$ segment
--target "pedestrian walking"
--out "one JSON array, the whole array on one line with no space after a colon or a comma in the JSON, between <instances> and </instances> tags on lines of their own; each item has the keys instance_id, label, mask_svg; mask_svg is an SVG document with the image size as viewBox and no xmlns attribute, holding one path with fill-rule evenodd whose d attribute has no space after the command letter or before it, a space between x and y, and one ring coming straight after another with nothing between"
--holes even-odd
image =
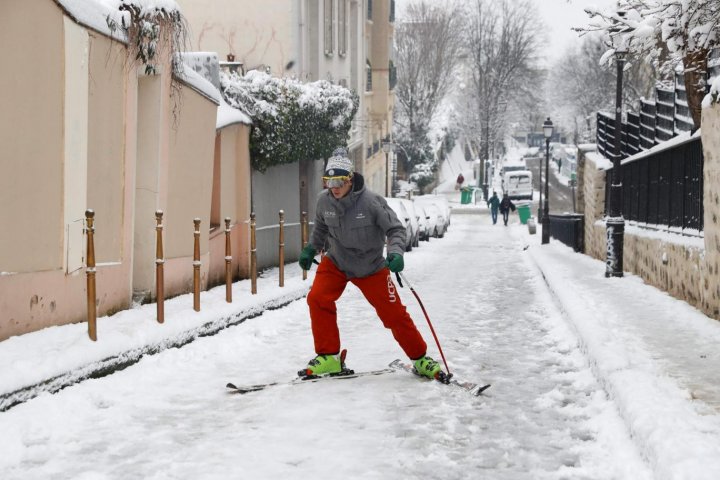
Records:
<instances>
[{"instance_id":1,"label":"pedestrian walking","mask_svg":"<svg viewBox=\"0 0 720 480\"><path fill-rule=\"evenodd\" d=\"M464 182L464 177L461 172L457 177L456 181L455 190L458 190L463 187L462 186Z\"/></svg>"},{"instance_id":2,"label":"pedestrian walking","mask_svg":"<svg viewBox=\"0 0 720 480\"><path fill-rule=\"evenodd\" d=\"M507 193L505 192L499 206L499 210L503 217L504 225L507 226L510 210L515 211L516 208L514 204L510 199Z\"/></svg>"},{"instance_id":3,"label":"pedestrian walking","mask_svg":"<svg viewBox=\"0 0 720 480\"><path fill-rule=\"evenodd\" d=\"M487 201L487 204L490 209L493 225L497 223L498 212L500 205L500 201L495 190L492 195Z\"/></svg>"},{"instance_id":4,"label":"pedestrian walking","mask_svg":"<svg viewBox=\"0 0 720 480\"><path fill-rule=\"evenodd\" d=\"M434 379L441 371L440 364L426 355L427 345L402 302L391 275L404 269L405 229L383 197L367 189L362 175L354 172L353 164L343 147L334 151L328 162L323 178L326 189L318 195L314 225L309 243L303 248L298 262L303 270L310 270L316 253L321 252L321 260L307 298L316 355L299 374L304 375L320 375L343 372L344 368L337 318L336 302L349 282L358 287L377 313L384 326L388 328L419 374ZM387 240L387 257L383 259L383 250Z\"/></svg>"}]
</instances>

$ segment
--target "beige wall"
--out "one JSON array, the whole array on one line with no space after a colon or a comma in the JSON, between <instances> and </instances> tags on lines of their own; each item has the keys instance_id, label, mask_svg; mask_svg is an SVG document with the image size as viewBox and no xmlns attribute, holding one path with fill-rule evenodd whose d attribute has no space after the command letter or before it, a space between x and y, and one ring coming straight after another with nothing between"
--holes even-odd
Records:
<instances>
[{"instance_id":1,"label":"beige wall","mask_svg":"<svg viewBox=\"0 0 720 480\"><path fill-rule=\"evenodd\" d=\"M142 75L133 81L137 84L137 117L133 134L136 138L136 174L133 185L133 268L132 283L134 295L147 299L155 294L155 230L156 223L155 214L157 210L165 211L167 207L161 184L167 184L167 148L163 146L163 130L168 128L169 123L165 98L169 93L169 78L165 76L148 76Z\"/></svg>"},{"instance_id":2,"label":"beige wall","mask_svg":"<svg viewBox=\"0 0 720 480\"><path fill-rule=\"evenodd\" d=\"M26 272L61 269L63 261L62 240L64 236L63 213L63 113L64 91L63 17L58 7L51 2L33 2L32 8L24 0L3 0L0 22L0 63L4 66L0 81L0 173L0 223L3 227L0 233L0 272ZM32 61L28 63L28 52L32 52Z\"/></svg>"},{"instance_id":3,"label":"beige wall","mask_svg":"<svg viewBox=\"0 0 720 480\"><path fill-rule=\"evenodd\" d=\"M53 1L29 2L4 2L0 23L0 42L5 45L24 45L23 49L9 48L0 51L0 63L16 67L11 75L0 75L0 102L12 115L0 115L0 219L13 227L5 230L0 240L0 271L21 273L0 276L0 339L50 326L86 320L86 281L83 269L65 272L63 257L73 248L72 258L82 267L86 240L82 235L82 220L87 207L96 209L96 251L97 255L98 315L106 315L129 305L129 264L121 262L130 240L129 214L125 207L128 197L128 179L133 177L123 146L128 141L124 127L133 97L124 68L125 51L122 45L95 34L69 20ZM65 226L77 220L77 238L67 237Z\"/></svg>"},{"instance_id":4,"label":"beige wall","mask_svg":"<svg viewBox=\"0 0 720 480\"><path fill-rule=\"evenodd\" d=\"M216 143L218 150L214 153L220 157L220 217L223 221L221 227L210 234L210 267L208 285L216 285L225 282L225 252L224 217L231 217L231 250L233 279L249 277L249 227L247 221L250 215L250 195L249 182L251 174L249 154L249 142L250 126L242 124L234 124L218 131L217 135L220 140Z\"/></svg>"},{"instance_id":5,"label":"beige wall","mask_svg":"<svg viewBox=\"0 0 720 480\"><path fill-rule=\"evenodd\" d=\"M96 230L95 241L96 263L118 262L127 259L124 231L128 226L125 222L125 195L128 185L125 175L126 170L125 157L126 90L127 78L125 71L125 46L100 35L91 32L91 45L89 58L91 75L89 86L88 131L88 182L87 205L96 212L95 223Z\"/></svg>"},{"instance_id":6,"label":"beige wall","mask_svg":"<svg viewBox=\"0 0 720 480\"><path fill-rule=\"evenodd\" d=\"M170 131L167 200L168 204L165 214L165 258L170 261L166 287L168 296L187 291L185 287L192 276L192 261L194 242L194 218L200 218L200 250L203 263L201 271L203 289L207 282L209 243L210 214L217 105L187 86L182 87L182 108L174 119L173 126ZM177 277L171 272L177 268Z\"/></svg>"},{"instance_id":7,"label":"beige wall","mask_svg":"<svg viewBox=\"0 0 720 480\"><path fill-rule=\"evenodd\" d=\"M260 1L216 0L177 0L190 26L191 50L217 52L221 61L225 60L229 53L235 54L235 61L243 62L246 68L253 68L262 64L269 65L273 73L281 75L285 72L285 66L292 60L298 63L297 42L297 17L293 12L298 4L298 0L266 0Z\"/></svg>"}]
</instances>

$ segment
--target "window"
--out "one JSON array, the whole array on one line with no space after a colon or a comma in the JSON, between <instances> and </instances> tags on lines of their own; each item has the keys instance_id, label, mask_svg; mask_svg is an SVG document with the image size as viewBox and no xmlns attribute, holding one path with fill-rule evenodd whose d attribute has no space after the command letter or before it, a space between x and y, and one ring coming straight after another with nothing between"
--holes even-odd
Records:
<instances>
[{"instance_id":1,"label":"window","mask_svg":"<svg viewBox=\"0 0 720 480\"><path fill-rule=\"evenodd\" d=\"M373 1L374 0L368 0L367 7L368 5L367 12L367 20L373 21L372 20Z\"/></svg>"},{"instance_id":2,"label":"window","mask_svg":"<svg viewBox=\"0 0 720 480\"><path fill-rule=\"evenodd\" d=\"M347 0L338 0L338 52L340 56L345 56L347 52L347 28L348 24L347 15Z\"/></svg>"},{"instance_id":3,"label":"window","mask_svg":"<svg viewBox=\"0 0 720 480\"><path fill-rule=\"evenodd\" d=\"M372 69L370 61L366 59L366 92L371 92L372 90Z\"/></svg>"},{"instance_id":4,"label":"window","mask_svg":"<svg viewBox=\"0 0 720 480\"><path fill-rule=\"evenodd\" d=\"M392 60L390 60L389 63L389 89L392 90L394 89L397 83L397 70Z\"/></svg>"},{"instance_id":5,"label":"window","mask_svg":"<svg viewBox=\"0 0 720 480\"><path fill-rule=\"evenodd\" d=\"M324 0L324 47L326 55L332 55L334 51L333 39L334 35L333 26L333 4L334 0Z\"/></svg>"}]
</instances>

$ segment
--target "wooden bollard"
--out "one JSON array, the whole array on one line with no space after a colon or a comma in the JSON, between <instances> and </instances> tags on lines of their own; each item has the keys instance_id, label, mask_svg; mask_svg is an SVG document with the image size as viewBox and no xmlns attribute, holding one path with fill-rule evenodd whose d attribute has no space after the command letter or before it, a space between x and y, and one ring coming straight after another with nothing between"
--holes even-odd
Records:
<instances>
[{"instance_id":1,"label":"wooden bollard","mask_svg":"<svg viewBox=\"0 0 720 480\"><path fill-rule=\"evenodd\" d=\"M284 211L280 209L279 214L279 287L284 287Z\"/></svg>"},{"instance_id":2,"label":"wooden bollard","mask_svg":"<svg viewBox=\"0 0 720 480\"><path fill-rule=\"evenodd\" d=\"M231 303L232 301L232 269L231 262L232 264L231 245L231 228L230 226L231 218L226 216L225 221L225 269L226 291L226 302Z\"/></svg>"},{"instance_id":3,"label":"wooden bollard","mask_svg":"<svg viewBox=\"0 0 720 480\"><path fill-rule=\"evenodd\" d=\"M86 253L87 257L86 262L87 288L88 333L90 340L97 341L96 313L96 277L94 243L94 218L95 212L91 209L87 209L85 213L86 219L86 226L87 244Z\"/></svg>"},{"instance_id":4,"label":"wooden bollard","mask_svg":"<svg viewBox=\"0 0 720 480\"><path fill-rule=\"evenodd\" d=\"M253 211L250 215L250 265L251 287L251 294L257 294L257 261L256 238L256 221L255 214Z\"/></svg>"},{"instance_id":5,"label":"wooden bollard","mask_svg":"<svg viewBox=\"0 0 720 480\"><path fill-rule=\"evenodd\" d=\"M308 242L308 213L303 211L301 214L301 249L303 249ZM302 272L302 279L305 280L307 279L307 271L303 269Z\"/></svg>"},{"instance_id":6,"label":"wooden bollard","mask_svg":"<svg viewBox=\"0 0 720 480\"><path fill-rule=\"evenodd\" d=\"M200 225L201 221L198 217L193 220L195 228L194 233L194 244L193 267L193 307L195 311L200 311L200 269L201 265L200 256Z\"/></svg>"},{"instance_id":7,"label":"wooden bollard","mask_svg":"<svg viewBox=\"0 0 720 480\"><path fill-rule=\"evenodd\" d=\"M163 218L163 210L156 210L155 215L157 224L156 227L156 298L157 323L164 323L164 263L163 240L163 226L162 222Z\"/></svg>"}]
</instances>

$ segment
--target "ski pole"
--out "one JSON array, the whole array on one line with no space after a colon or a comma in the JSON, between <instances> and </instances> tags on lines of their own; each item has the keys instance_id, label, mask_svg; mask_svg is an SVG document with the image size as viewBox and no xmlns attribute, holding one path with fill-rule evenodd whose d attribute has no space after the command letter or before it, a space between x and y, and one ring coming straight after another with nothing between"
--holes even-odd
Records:
<instances>
[{"instance_id":1,"label":"ski pole","mask_svg":"<svg viewBox=\"0 0 720 480\"><path fill-rule=\"evenodd\" d=\"M401 272L397 272L398 280L402 279L407 285L417 300L423 312L428 324L435 341L440 353L442 359L447 371L448 377L452 375L451 373L439 341L429 317L424 306L422 301L410 282L407 279ZM403 282L399 282L401 287Z\"/></svg>"}]
</instances>

